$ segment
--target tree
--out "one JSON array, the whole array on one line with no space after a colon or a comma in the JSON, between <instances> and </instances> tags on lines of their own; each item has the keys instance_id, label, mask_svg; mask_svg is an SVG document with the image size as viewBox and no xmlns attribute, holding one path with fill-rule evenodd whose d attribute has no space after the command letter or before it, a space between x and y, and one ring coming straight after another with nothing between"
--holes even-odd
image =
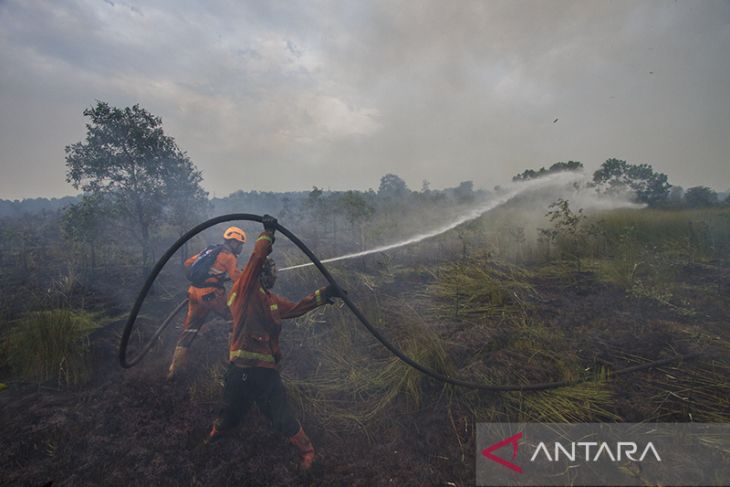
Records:
<instances>
[{"instance_id":1,"label":"tree","mask_svg":"<svg viewBox=\"0 0 730 487\"><path fill-rule=\"evenodd\" d=\"M361 250L365 248L364 223L371 219L375 211L375 209L360 192L349 190L342 197L342 204L344 208L345 215L354 230L355 226L359 228L359 235Z\"/></svg>"},{"instance_id":2,"label":"tree","mask_svg":"<svg viewBox=\"0 0 730 487\"><path fill-rule=\"evenodd\" d=\"M578 161L568 161L566 162L558 162L552 165L547 171L551 173L571 171L574 172L583 170L583 164Z\"/></svg>"},{"instance_id":3,"label":"tree","mask_svg":"<svg viewBox=\"0 0 730 487\"><path fill-rule=\"evenodd\" d=\"M324 196L324 191L314 185L312 191L308 193L304 205L309 215L310 222L307 233L311 233L312 245L314 248L319 250L319 244L326 231L326 227L328 214L326 210L326 199Z\"/></svg>"},{"instance_id":4,"label":"tree","mask_svg":"<svg viewBox=\"0 0 730 487\"><path fill-rule=\"evenodd\" d=\"M203 177L184 152L179 149L173 138L164 134L161 119L149 113L138 105L121 109L111 106L104 102L97 102L96 106L84 110L83 114L91 120L86 124L87 132L85 141L75 143L66 147L67 181L90 197L98 197L110 202L110 215L126 227L141 245L143 266L149 266L152 255L151 241L156 228L163 217L178 219L178 225L187 225L179 218L197 210L196 205L207 200L207 194L200 186Z\"/></svg>"},{"instance_id":5,"label":"tree","mask_svg":"<svg viewBox=\"0 0 730 487\"><path fill-rule=\"evenodd\" d=\"M538 171L528 169L517 175L512 178L514 182L534 179L543 175L547 172L543 165Z\"/></svg>"},{"instance_id":6,"label":"tree","mask_svg":"<svg viewBox=\"0 0 730 487\"><path fill-rule=\"evenodd\" d=\"M583 163L576 161L570 161L566 162L559 162L555 163L548 168L542 167L537 171L530 169L526 170L522 173L517 175L512 178L513 181L524 181L540 177L551 174L562 172L577 172L583 170Z\"/></svg>"},{"instance_id":7,"label":"tree","mask_svg":"<svg viewBox=\"0 0 730 487\"><path fill-rule=\"evenodd\" d=\"M700 208L716 206L719 202L717 193L708 187L702 186L698 186L687 189L684 199L687 206L693 208Z\"/></svg>"},{"instance_id":8,"label":"tree","mask_svg":"<svg viewBox=\"0 0 730 487\"><path fill-rule=\"evenodd\" d=\"M381 178L378 191L378 195L386 198L397 199L401 198L407 194L409 190L404 180L398 176L393 174L387 174Z\"/></svg>"},{"instance_id":9,"label":"tree","mask_svg":"<svg viewBox=\"0 0 730 487\"><path fill-rule=\"evenodd\" d=\"M586 217L583 213L582 208L575 212L570 209L569 201L561 198L549 205L550 211L545 215L553 224L553 228L549 229L538 229L541 236L548 245L548 256L550 243L556 243L563 257L574 259L578 272L581 270L581 259L586 249L585 234L582 227Z\"/></svg>"},{"instance_id":10,"label":"tree","mask_svg":"<svg viewBox=\"0 0 730 487\"><path fill-rule=\"evenodd\" d=\"M463 181L455 188L453 192L457 202L461 204L465 203L469 203L473 201L475 197L473 186L473 181L469 180L470 181Z\"/></svg>"},{"instance_id":11,"label":"tree","mask_svg":"<svg viewBox=\"0 0 730 487\"><path fill-rule=\"evenodd\" d=\"M670 188L668 196L666 202L668 206L676 208L681 207L684 201L685 190L680 186L675 185Z\"/></svg>"},{"instance_id":12,"label":"tree","mask_svg":"<svg viewBox=\"0 0 730 487\"><path fill-rule=\"evenodd\" d=\"M652 166L645 164L633 165L621 160L612 158L605 161L602 165L593 175L593 181L599 186L603 187L606 192L611 193L629 190L635 193L637 201L654 206L661 204L667 200L671 186L666 175L653 170Z\"/></svg>"},{"instance_id":13,"label":"tree","mask_svg":"<svg viewBox=\"0 0 730 487\"><path fill-rule=\"evenodd\" d=\"M103 198L99 196L85 196L79 202L68 207L63 214L61 222L64 236L68 241L80 243L87 246L88 253L84 254L88 257L89 272L93 276L96 266L96 256L98 247L103 241L104 237L107 233L104 229L103 214L107 213Z\"/></svg>"}]
</instances>

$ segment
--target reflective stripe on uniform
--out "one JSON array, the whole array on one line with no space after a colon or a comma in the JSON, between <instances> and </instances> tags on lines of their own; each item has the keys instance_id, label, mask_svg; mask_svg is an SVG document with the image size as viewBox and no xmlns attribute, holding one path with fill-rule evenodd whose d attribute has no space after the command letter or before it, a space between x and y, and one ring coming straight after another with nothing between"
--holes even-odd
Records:
<instances>
[{"instance_id":1,"label":"reflective stripe on uniform","mask_svg":"<svg viewBox=\"0 0 730 487\"><path fill-rule=\"evenodd\" d=\"M319 305L323 304L322 303L322 298L320 290L319 289L315 291L316 304Z\"/></svg>"},{"instance_id":2,"label":"reflective stripe on uniform","mask_svg":"<svg viewBox=\"0 0 730 487\"><path fill-rule=\"evenodd\" d=\"M227 305L230 307L235 299L237 295L237 294L235 291L231 293L227 302ZM261 293L266 294L265 290L264 289L260 287L259 290Z\"/></svg>"},{"instance_id":3,"label":"reflective stripe on uniform","mask_svg":"<svg viewBox=\"0 0 730 487\"><path fill-rule=\"evenodd\" d=\"M273 243L273 241L271 237L267 235L260 235L256 240L257 242L264 239L269 241Z\"/></svg>"},{"instance_id":4,"label":"reflective stripe on uniform","mask_svg":"<svg viewBox=\"0 0 730 487\"><path fill-rule=\"evenodd\" d=\"M233 360L237 358L255 360L269 362L274 363L275 361L274 356L269 354L265 354L244 350L238 349L240 350L230 351L229 354L229 360Z\"/></svg>"},{"instance_id":5,"label":"reflective stripe on uniform","mask_svg":"<svg viewBox=\"0 0 730 487\"><path fill-rule=\"evenodd\" d=\"M274 303L276 304L271 304L270 307L271 311L277 311L278 309L278 304Z\"/></svg>"}]
</instances>

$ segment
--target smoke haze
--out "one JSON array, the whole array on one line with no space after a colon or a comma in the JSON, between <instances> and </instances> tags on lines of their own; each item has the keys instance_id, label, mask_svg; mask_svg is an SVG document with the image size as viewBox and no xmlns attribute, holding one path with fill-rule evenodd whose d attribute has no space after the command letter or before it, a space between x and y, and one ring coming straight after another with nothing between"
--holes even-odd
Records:
<instances>
[{"instance_id":1,"label":"smoke haze","mask_svg":"<svg viewBox=\"0 0 730 487\"><path fill-rule=\"evenodd\" d=\"M378 246L368 250L320 260L323 264L351 259L412 245L443 234L465 223L472 221L501 206L509 204L513 199L520 197L520 205L524 213L523 220L539 220L545 216L540 213L552 203L560 199L568 200L574 208L589 211L601 211L623 208L641 208L645 205L635 204L630 201L630 194L601 194L589 184L589 180L581 173L567 172L550 175L527 181L513 183L503 188L486 202L454 217L450 222L424 233L390 244ZM312 262L285 267L281 271L293 270L313 266ZM430 221L426 217L423 221Z\"/></svg>"}]
</instances>

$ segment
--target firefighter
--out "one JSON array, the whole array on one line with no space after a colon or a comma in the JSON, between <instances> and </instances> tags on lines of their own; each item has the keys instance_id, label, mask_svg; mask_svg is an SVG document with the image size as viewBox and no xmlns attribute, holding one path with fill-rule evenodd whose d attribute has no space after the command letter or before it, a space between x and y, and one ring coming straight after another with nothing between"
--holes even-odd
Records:
<instances>
[{"instance_id":1,"label":"firefighter","mask_svg":"<svg viewBox=\"0 0 730 487\"><path fill-rule=\"evenodd\" d=\"M300 316L324 304L331 304L333 298L342 296L334 286L319 289L296 303L271 292L277 277L275 262L268 256L272 250L276 220L266 214L263 218L264 230L256 241L253 252L242 274L234 283L228 301L233 318L229 352L229 365L224 378L223 406L208 436L207 443L214 442L237 425L255 401L259 409L270 420L274 429L289 438L290 442L299 449L301 458L300 468L307 471L311 466L315 455L312 443L293 414L287 399L287 395L278 370L281 357L279 337L283 320Z\"/></svg>"},{"instance_id":2,"label":"firefighter","mask_svg":"<svg viewBox=\"0 0 730 487\"><path fill-rule=\"evenodd\" d=\"M237 279L241 272L236 268L237 258L246 242L246 234L242 229L233 226L226 229L223 235L224 243L220 248L214 261L207 270L207 277L199 283L192 282L188 289L188 309L183 325L183 331L176 345L172 361L169 367L167 379L173 380L181 367L187 361L188 351L195 337L202 327L211 311L226 320L231 321L231 315L226 300L226 294L224 282ZM190 268L203 252L187 259L184 264L186 268Z\"/></svg>"}]
</instances>

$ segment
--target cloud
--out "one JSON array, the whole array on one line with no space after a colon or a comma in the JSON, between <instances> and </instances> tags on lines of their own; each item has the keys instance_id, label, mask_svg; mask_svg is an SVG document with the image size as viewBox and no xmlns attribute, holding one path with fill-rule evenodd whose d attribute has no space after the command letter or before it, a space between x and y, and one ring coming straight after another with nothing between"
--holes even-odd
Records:
<instances>
[{"instance_id":1,"label":"cloud","mask_svg":"<svg viewBox=\"0 0 730 487\"><path fill-rule=\"evenodd\" d=\"M286 190L320 186L344 189L374 187L385 172L399 173L414 188L427 178L437 188L472 179L477 185L491 187L526 169L568 159L581 160L590 168L613 156L653 165L684 186L703 184L730 186L727 156L729 152L730 98L725 95L730 81L730 4L723 2L531 2L519 1L465 2L309 2L278 4L270 2L106 1L77 0L63 3L7 1L0 4L0 62L9 68L0 73L0 142L4 149L0 157L5 168L22 167L53 176L42 181L25 179L11 169L0 188L0 197L67 194L73 191L63 181L63 146L83 138L82 110L100 99L121 106L138 103L163 118L165 129L204 171L206 188L219 195L241 189Z\"/></svg>"}]
</instances>

